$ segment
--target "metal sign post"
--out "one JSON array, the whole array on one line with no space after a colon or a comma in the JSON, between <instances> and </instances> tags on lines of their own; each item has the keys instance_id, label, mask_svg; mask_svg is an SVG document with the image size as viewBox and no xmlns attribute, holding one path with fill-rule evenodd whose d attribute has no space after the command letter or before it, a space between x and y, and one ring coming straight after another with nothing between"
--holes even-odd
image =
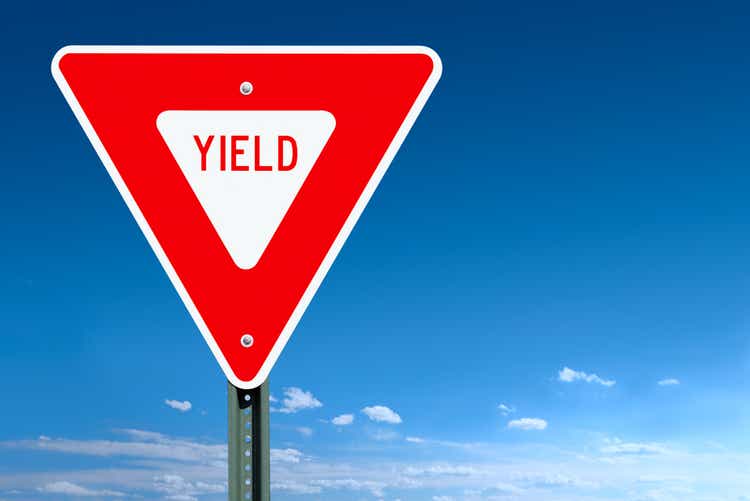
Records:
<instances>
[{"instance_id":1,"label":"metal sign post","mask_svg":"<svg viewBox=\"0 0 750 501\"><path fill-rule=\"evenodd\" d=\"M270 501L269 395L267 381L258 388L247 390L238 388L228 382L228 485L229 501Z\"/></svg>"}]
</instances>

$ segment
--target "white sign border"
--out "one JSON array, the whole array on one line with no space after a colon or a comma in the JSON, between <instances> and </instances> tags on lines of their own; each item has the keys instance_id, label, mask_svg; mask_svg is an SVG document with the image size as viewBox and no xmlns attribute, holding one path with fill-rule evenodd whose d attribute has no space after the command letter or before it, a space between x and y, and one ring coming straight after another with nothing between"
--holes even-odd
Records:
<instances>
[{"instance_id":1,"label":"white sign border","mask_svg":"<svg viewBox=\"0 0 750 501\"><path fill-rule=\"evenodd\" d=\"M435 87L442 73L442 62L435 51L425 46L141 46L72 45L61 48L55 55L51 64L52 75L57 84L161 264L229 381L238 388L251 389L259 386L264 382L347 239ZM127 187L60 70L59 64L64 55L77 53L92 54L117 53L158 54L422 54L431 58L434 68L373 174L282 331L268 356L255 377L249 381L240 380L234 373L222 353Z\"/></svg>"}]
</instances>

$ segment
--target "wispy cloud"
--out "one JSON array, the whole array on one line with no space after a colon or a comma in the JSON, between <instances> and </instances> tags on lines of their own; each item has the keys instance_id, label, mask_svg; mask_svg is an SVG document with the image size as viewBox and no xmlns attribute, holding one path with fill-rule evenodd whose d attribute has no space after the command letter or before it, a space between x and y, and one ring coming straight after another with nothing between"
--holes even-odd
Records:
<instances>
[{"instance_id":1,"label":"wispy cloud","mask_svg":"<svg viewBox=\"0 0 750 501\"><path fill-rule=\"evenodd\" d=\"M501 403L498 406L498 410L500 411L503 416L507 416L516 412L516 408L513 406L507 404Z\"/></svg>"},{"instance_id":2,"label":"wispy cloud","mask_svg":"<svg viewBox=\"0 0 750 501\"><path fill-rule=\"evenodd\" d=\"M170 437L156 432L131 429L116 430L133 439L132 441L55 439L43 436L36 440L28 440L0 442L0 447L54 452L86 456L107 457L124 457L175 461L211 465L224 464L227 456L227 444L206 444L189 440ZM272 459L284 462L298 462L303 454L295 449L271 449ZM297 431L302 433L299 427Z\"/></svg>"},{"instance_id":3,"label":"wispy cloud","mask_svg":"<svg viewBox=\"0 0 750 501\"><path fill-rule=\"evenodd\" d=\"M615 438L606 445L600 449L602 453L610 455L654 455L669 454L670 450L665 445L657 443L625 442Z\"/></svg>"},{"instance_id":4,"label":"wispy cloud","mask_svg":"<svg viewBox=\"0 0 750 501\"><path fill-rule=\"evenodd\" d=\"M548 427L548 423L546 420L538 418L521 418L519 419L512 420L507 423L507 427L510 429L529 430L544 430Z\"/></svg>"},{"instance_id":5,"label":"wispy cloud","mask_svg":"<svg viewBox=\"0 0 750 501\"><path fill-rule=\"evenodd\" d=\"M462 443L411 437L379 446L377 457L373 457L369 448L360 459L352 456L342 460L310 456L295 448L272 449L274 492L332 499L360 499L372 497L390 499L430 499L433 495L452 496L457 500L514 499L521 501L545 501L549 499L606 499L611 501L661 499L648 496L657 491L668 493L666 500L694 501L710 498L720 488L726 500L740 500L750 489L746 472L750 465L750 455L712 449L695 452L658 443L604 438L580 444L580 448L569 450L538 444L492 444L474 449L466 447L460 452L435 448L426 457L424 448L444 444L459 447ZM156 432L140 430L118 430L124 440L81 440L42 438L35 440L0 442L3 456L8 457L11 449L22 448L24 457L34 450L101 457L98 469L68 469L53 471L0 471L0 493L26 501L72 498L89 499L167 499L174 501L220 499L226 488L226 446L172 437ZM161 445L184 451L162 452Z\"/></svg>"},{"instance_id":6,"label":"wispy cloud","mask_svg":"<svg viewBox=\"0 0 750 501\"><path fill-rule=\"evenodd\" d=\"M164 474L154 477L154 490L165 495L166 499L173 501L189 501L198 500L198 496L221 493L226 492L226 484L222 482L189 481L180 475L174 474Z\"/></svg>"},{"instance_id":7,"label":"wispy cloud","mask_svg":"<svg viewBox=\"0 0 750 501\"><path fill-rule=\"evenodd\" d=\"M130 437L133 441L105 440L77 440L42 436L35 440L8 441L0 443L0 447L25 449L102 457L134 457L160 459L166 459L190 462L209 462L226 459L227 449L225 444L213 445L199 443L187 440L168 437L159 433L136 430L119 430Z\"/></svg>"},{"instance_id":8,"label":"wispy cloud","mask_svg":"<svg viewBox=\"0 0 750 501\"><path fill-rule=\"evenodd\" d=\"M402 473L407 476L412 477L429 477L436 476L440 477L447 476L468 476L481 474L481 470L477 469L476 467L459 465L445 464L437 464L424 467L418 467L410 466L404 469Z\"/></svg>"},{"instance_id":9,"label":"wispy cloud","mask_svg":"<svg viewBox=\"0 0 750 501\"><path fill-rule=\"evenodd\" d=\"M332 419L331 423L337 426L347 426L352 424L354 420L354 414L343 414L338 416L337 416Z\"/></svg>"},{"instance_id":10,"label":"wispy cloud","mask_svg":"<svg viewBox=\"0 0 750 501\"><path fill-rule=\"evenodd\" d=\"M615 385L617 381L613 380L604 379L595 374L589 374L585 372L571 369L566 366L558 372L558 380L562 382L569 383L580 381L597 384L607 387L611 387Z\"/></svg>"},{"instance_id":11,"label":"wispy cloud","mask_svg":"<svg viewBox=\"0 0 750 501\"><path fill-rule=\"evenodd\" d=\"M514 483L522 485L527 488L551 488L562 487L585 488L596 488L600 485L596 482L588 481L568 475L563 474L556 472L548 471L546 472L524 472L518 473L513 476Z\"/></svg>"},{"instance_id":12,"label":"wispy cloud","mask_svg":"<svg viewBox=\"0 0 750 501\"><path fill-rule=\"evenodd\" d=\"M303 481L287 479L283 480L272 480L271 485L271 491L277 491L288 492L295 495L318 494L322 492L322 488L318 485L314 485L309 481Z\"/></svg>"},{"instance_id":13,"label":"wispy cloud","mask_svg":"<svg viewBox=\"0 0 750 501\"><path fill-rule=\"evenodd\" d=\"M431 446L443 448L458 449L466 451L476 451L483 448L486 448L487 444L479 442L464 442L445 440L434 439L414 436L408 436L403 440L410 444L418 444L427 446Z\"/></svg>"},{"instance_id":14,"label":"wispy cloud","mask_svg":"<svg viewBox=\"0 0 750 501\"><path fill-rule=\"evenodd\" d=\"M164 434L158 432L128 428L118 428L113 431L119 434L124 435L133 440L148 442L155 442L170 441L172 439ZM49 439L49 437L44 436L40 436L40 440Z\"/></svg>"},{"instance_id":15,"label":"wispy cloud","mask_svg":"<svg viewBox=\"0 0 750 501\"><path fill-rule=\"evenodd\" d=\"M319 408L324 405L310 392L296 387L284 388L284 397L282 400L282 406L279 408L272 408L271 411L287 414L297 413L302 410Z\"/></svg>"},{"instance_id":16,"label":"wispy cloud","mask_svg":"<svg viewBox=\"0 0 750 501\"><path fill-rule=\"evenodd\" d=\"M296 449L290 448L284 449L272 449L270 454L271 454L271 462L290 463L298 463L302 460L303 456L302 452Z\"/></svg>"},{"instance_id":17,"label":"wispy cloud","mask_svg":"<svg viewBox=\"0 0 750 501\"><path fill-rule=\"evenodd\" d=\"M164 402L167 406L173 409L177 410L181 412L186 412L192 410L192 403L189 401L183 401L166 399Z\"/></svg>"},{"instance_id":18,"label":"wispy cloud","mask_svg":"<svg viewBox=\"0 0 750 501\"><path fill-rule=\"evenodd\" d=\"M395 441L401 438L400 434L392 429L374 428L376 429L369 429L365 432L369 438L376 441L385 442Z\"/></svg>"},{"instance_id":19,"label":"wispy cloud","mask_svg":"<svg viewBox=\"0 0 750 501\"><path fill-rule=\"evenodd\" d=\"M306 437L311 437L313 434L313 430L308 427L303 426L295 428L297 429L295 430L302 435Z\"/></svg>"},{"instance_id":20,"label":"wispy cloud","mask_svg":"<svg viewBox=\"0 0 750 501\"><path fill-rule=\"evenodd\" d=\"M384 498L384 489L389 486L389 483L369 480L361 480L349 478L343 479L336 479L314 480L310 483L315 486L331 490L344 490L357 492L364 491L368 491L377 498Z\"/></svg>"},{"instance_id":21,"label":"wispy cloud","mask_svg":"<svg viewBox=\"0 0 750 501\"><path fill-rule=\"evenodd\" d=\"M363 408L361 412L367 416L371 420L377 422L382 422L392 424L398 424L402 423L401 417L394 411L388 407L380 405L376 405Z\"/></svg>"},{"instance_id":22,"label":"wispy cloud","mask_svg":"<svg viewBox=\"0 0 750 501\"><path fill-rule=\"evenodd\" d=\"M678 379L674 378L666 378L661 380L656 383L660 386L673 386L680 385L681 383Z\"/></svg>"},{"instance_id":23,"label":"wispy cloud","mask_svg":"<svg viewBox=\"0 0 750 501\"><path fill-rule=\"evenodd\" d=\"M481 499L506 499L510 496L516 497L524 493L524 490L512 484L500 482L482 490L478 493Z\"/></svg>"},{"instance_id":24,"label":"wispy cloud","mask_svg":"<svg viewBox=\"0 0 750 501\"><path fill-rule=\"evenodd\" d=\"M100 490L90 489L68 481L57 481L45 485L37 489L40 493L63 495L81 497L122 497L126 495L121 492L106 489Z\"/></svg>"}]
</instances>

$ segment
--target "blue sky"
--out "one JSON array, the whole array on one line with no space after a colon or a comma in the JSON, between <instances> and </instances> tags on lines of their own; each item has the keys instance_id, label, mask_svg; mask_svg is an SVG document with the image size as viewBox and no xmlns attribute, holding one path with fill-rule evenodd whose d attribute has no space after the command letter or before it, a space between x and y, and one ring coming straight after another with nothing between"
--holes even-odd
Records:
<instances>
[{"instance_id":1,"label":"blue sky","mask_svg":"<svg viewBox=\"0 0 750 501\"><path fill-rule=\"evenodd\" d=\"M175 44L427 44L439 52L444 76L271 374L274 499L430 501L514 500L739 501L750 497L750 407L748 403L750 270L748 225L750 89L748 7L729 3L637 2L616 5L599 2L447 3L407 2L250 4L136 1L127 3L17 3L5 6L0 25L4 71L0 89L3 124L0 199L3 347L0 351L0 501L167 499L181 501L225 499L225 379L48 73L55 50L70 43Z\"/></svg>"}]
</instances>

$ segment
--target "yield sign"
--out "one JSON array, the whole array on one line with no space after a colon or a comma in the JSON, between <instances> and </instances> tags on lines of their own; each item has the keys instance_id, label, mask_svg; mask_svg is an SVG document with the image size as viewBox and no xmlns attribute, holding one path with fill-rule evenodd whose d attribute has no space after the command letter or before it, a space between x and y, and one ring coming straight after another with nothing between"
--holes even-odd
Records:
<instances>
[{"instance_id":1,"label":"yield sign","mask_svg":"<svg viewBox=\"0 0 750 501\"><path fill-rule=\"evenodd\" d=\"M442 64L435 52L423 47L145 47L80 46L62 48L53 59L52 74L147 239L225 373L234 386L249 389L262 384L439 79Z\"/></svg>"}]
</instances>

